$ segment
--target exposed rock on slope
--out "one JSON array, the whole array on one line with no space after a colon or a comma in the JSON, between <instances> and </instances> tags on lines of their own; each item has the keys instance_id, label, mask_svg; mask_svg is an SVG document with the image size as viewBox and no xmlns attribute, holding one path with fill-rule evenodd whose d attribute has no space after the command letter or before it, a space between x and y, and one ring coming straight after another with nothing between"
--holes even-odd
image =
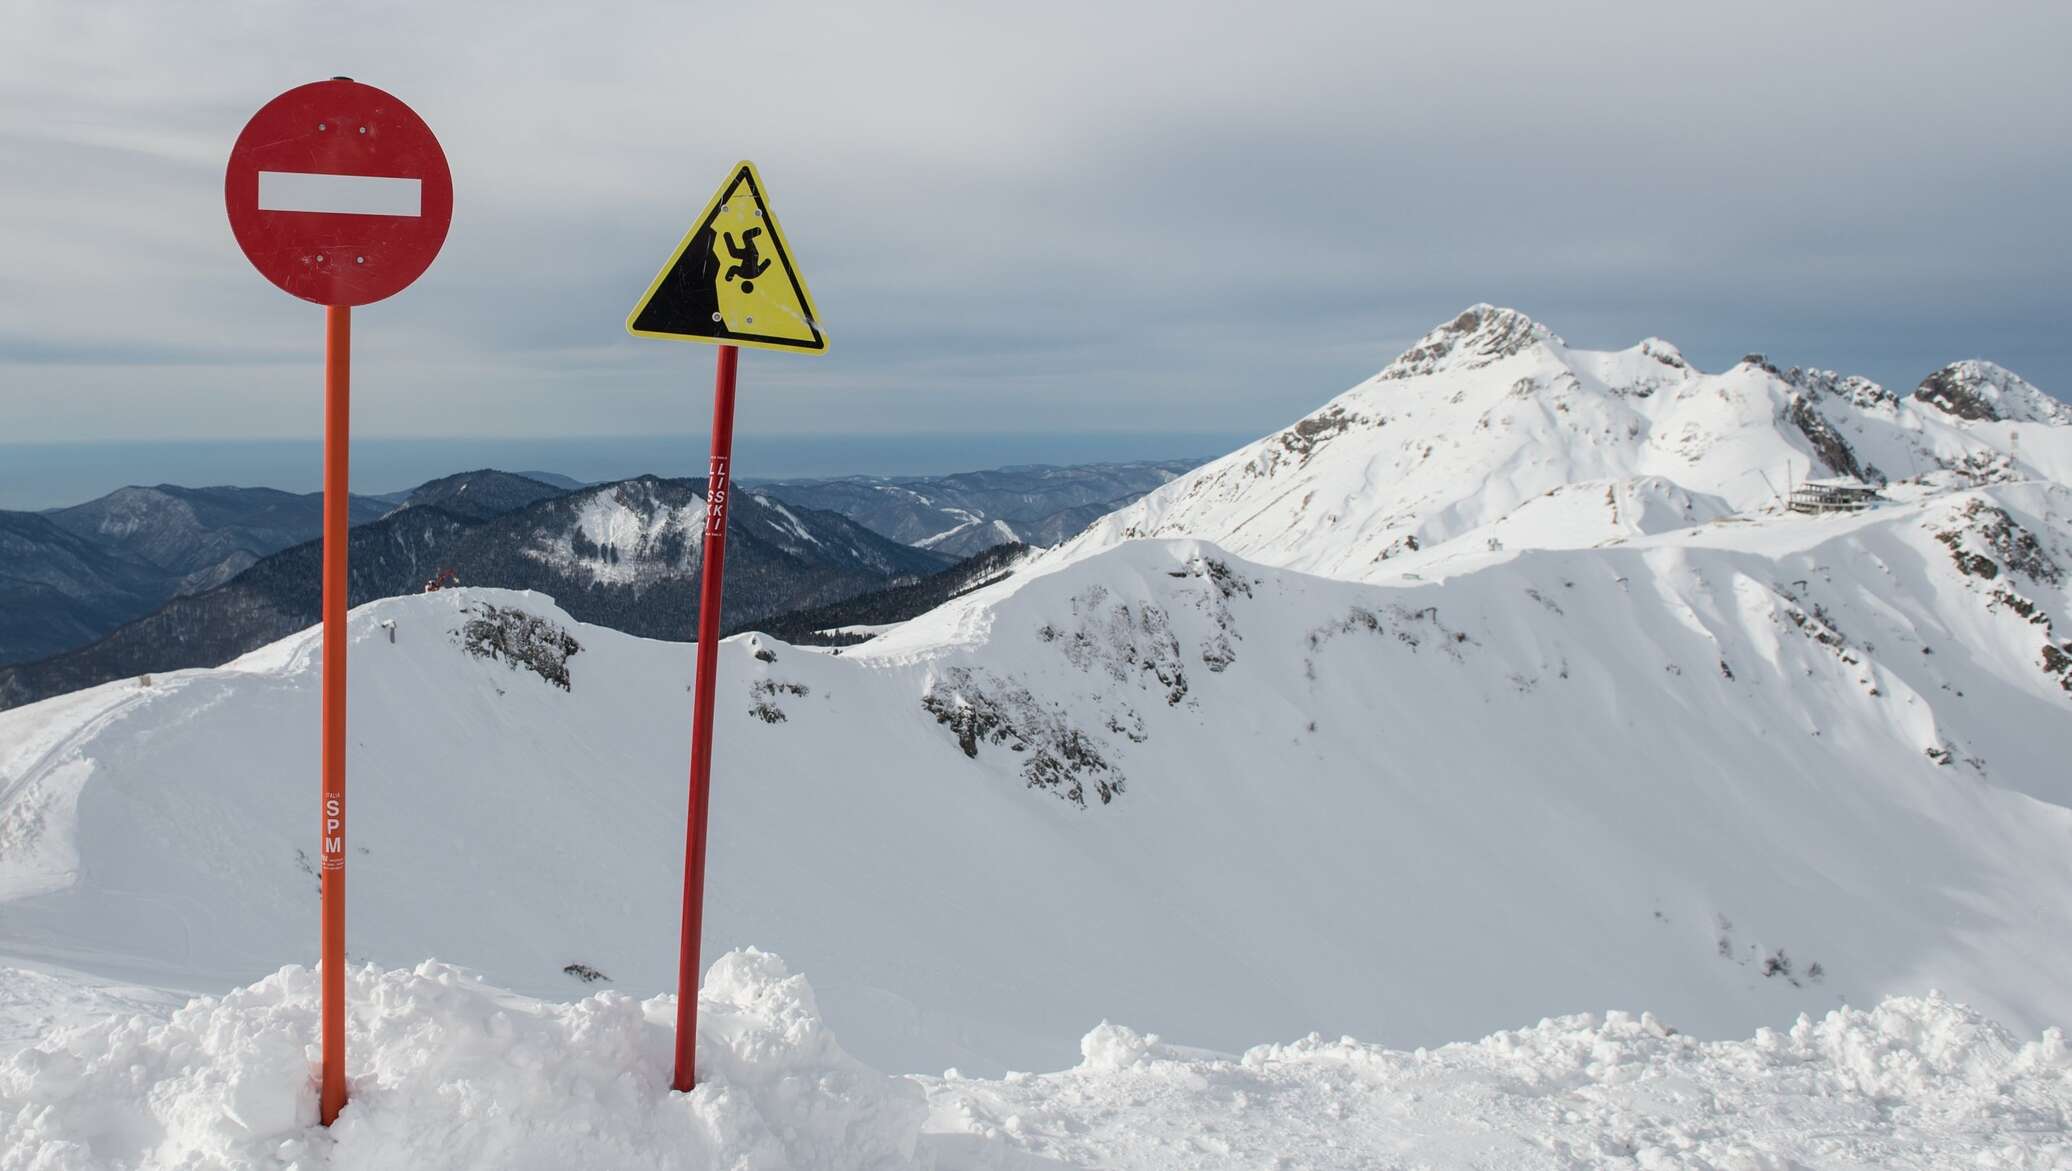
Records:
<instances>
[{"instance_id":1,"label":"exposed rock on slope","mask_svg":"<svg viewBox=\"0 0 2072 1171\"><path fill-rule=\"evenodd\" d=\"M1912 397L1965 421L2007 421L2072 426L2072 406L2053 398L2006 369L1985 361L1974 360L1954 363L1928 376L1915 391Z\"/></svg>"}]
</instances>

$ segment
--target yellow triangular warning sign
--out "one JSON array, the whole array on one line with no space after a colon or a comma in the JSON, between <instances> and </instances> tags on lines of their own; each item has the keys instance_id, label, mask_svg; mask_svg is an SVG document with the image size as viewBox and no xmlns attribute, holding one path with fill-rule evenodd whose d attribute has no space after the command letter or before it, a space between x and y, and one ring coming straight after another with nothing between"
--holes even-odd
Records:
<instances>
[{"instance_id":1,"label":"yellow triangular warning sign","mask_svg":"<svg viewBox=\"0 0 2072 1171\"><path fill-rule=\"evenodd\" d=\"M828 347L808 290L767 200L766 191L752 162L740 162L660 270L627 319L627 331L636 336L778 350L824 352Z\"/></svg>"}]
</instances>

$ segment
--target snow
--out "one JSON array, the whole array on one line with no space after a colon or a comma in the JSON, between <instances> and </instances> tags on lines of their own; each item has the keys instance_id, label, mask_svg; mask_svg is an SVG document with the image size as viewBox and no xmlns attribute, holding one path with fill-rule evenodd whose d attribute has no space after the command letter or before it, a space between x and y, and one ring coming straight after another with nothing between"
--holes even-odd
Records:
<instances>
[{"instance_id":1,"label":"snow","mask_svg":"<svg viewBox=\"0 0 2072 1171\"><path fill-rule=\"evenodd\" d=\"M652 504L644 511L625 501L620 486L608 486L583 498L572 525L566 531L536 534L534 540L519 549L525 556L573 572L586 573L595 584L612 585L634 583L659 572L686 573L695 565L698 543L684 535L699 533L705 520L703 500L672 508ZM672 546L682 550L671 564L663 560L661 551ZM584 549L575 545L578 538L585 542Z\"/></svg>"},{"instance_id":2,"label":"snow","mask_svg":"<svg viewBox=\"0 0 2072 1171\"><path fill-rule=\"evenodd\" d=\"M87 974L50 966L0 968L0 1058L4 1058L62 1028L99 1017L143 1013L163 1016L187 998L156 989L113 983Z\"/></svg>"},{"instance_id":3,"label":"snow","mask_svg":"<svg viewBox=\"0 0 2072 1171\"><path fill-rule=\"evenodd\" d=\"M1568 1015L1464 1044L1411 1052L1315 1035L1223 1056L1104 1021L1081 1039L1078 1064L1054 1073L997 1078L888 1076L849 1058L818 1011L812 987L775 956L746 949L722 956L706 974L699 1000L698 1088L685 1095L669 1090L674 999L603 992L569 1004L520 997L446 964L354 969L348 976L349 1102L331 1129L317 1128L311 1045L319 1006L314 974L298 966L183 1008L124 1006L46 1037L0 1063L0 1166L48 1171L149 1165L273 1171L510 1168L1034 1168L1201 1169L1270 1167L1684 1168L2063 1167L2072 1157L2062 1122L2072 1103L2072 1052L2056 1029L2028 1042L1943 997L1889 1000L1868 1011L1842 1009L1746 1040L1702 1043L1647 1014Z\"/></svg>"},{"instance_id":4,"label":"snow","mask_svg":"<svg viewBox=\"0 0 2072 1171\"><path fill-rule=\"evenodd\" d=\"M295 966L220 998L193 1001L164 1019L118 1014L60 1032L0 1066L0 1116L8 1119L0 1166L46 1169L127 1166L362 1169L783 1167L864 1169L913 1166L926 1101L920 1085L867 1069L844 1054L821 1022L809 986L773 956L746 950L725 956L708 972L700 997L697 1065L703 1085L685 1096L669 1090L675 998L635 999L610 991L567 1005L513 996L455 968L428 961L408 970L353 969L348 978L349 1103L331 1129L318 1129L311 1067L319 1004L315 974Z\"/></svg>"},{"instance_id":5,"label":"snow","mask_svg":"<svg viewBox=\"0 0 2072 1171\"><path fill-rule=\"evenodd\" d=\"M72 827L79 792L94 769L91 761L78 756L75 750L144 699L148 689L138 681L127 680L57 697L38 705L41 718L0 721L0 809L0 902L64 889L77 878L78 856Z\"/></svg>"},{"instance_id":6,"label":"snow","mask_svg":"<svg viewBox=\"0 0 2072 1171\"><path fill-rule=\"evenodd\" d=\"M1657 338L1615 353L1575 350L1520 314L1478 306L1309 418L1170 484L1012 574L853 647L810 651L757 635L722 643L704 955L765 946L815 975L811 1015L869 1067L904 1074L953 1066L980 1077L909 1078L930 1118L870 1132L951 1166L1862 1166L2064 1166L2064 1024L2072 997L2072 430L2005 372L1945 368L1944 407L1856 379L1751 360L1708 375ZM373 602L352 612L349 951L370 1004L392 986L411 1009L365 1037L368 1076L440 1078L361 1116L399 1144L460 1104L485 1145L450 1157L635 1166L678 1125L665 1098L553 1056L593 1022L637 1055L674 976L692 662L685 648L577 623L543 595L471 588ZM12 1115L63 1142L196 1145L201 1166L247 1157L220 1117L286 1118L281 1098L232 1094L235 1067L308 1060L271 1041L234 1060L181 1033L150 1049L157 990L235 994L198 1012L230 1038L301 1028L316 905L312 842L320 640L312 629L217 669L169 673L0 712L0 958L15 967L0 1024L22 1038L63 1019L115 1030L0 1094L56 1094L76 1073L115 1097L128 1053L162 1127L73 1104ZM498 611L538 619L580 648L555 663L470 655L464 629ZM515 1136L491 1105L553 1086L624 1159L557 1129ZM1853 462L1887 502L1856 515L1789 515L1781 495ZM795 1124L744 1067L732 1108L787 1143L854 1106L846 1088ZM706 1120L693 1150L815 1164ZM594 496L585 539L635 549L652 535ZM369 1146L394 1165L438 1165L447 1147ZM577 963L601 971L612 995L570 1005ZM799 1051L789 1085L817 1084L829 1050ZM1609 1005L1651 1009L1675 1036L1639 1017L1563 1017ZM1244 1049L1316 1031L1368 1040ZM494 988L419 963L431 955L480 971ZM444 1036L431 1050L393 1049L413 1028ZM532 1049L505 1048L488 1003Z\"/></svg>"},{"instance_id":7,"label":"snow","mask_svg":"<svg viewBox=\"0 0 2072 1171\"><path fill-rule=\"evenodd\" d=\"M758 505L771 508L784 518L791 533L808 544L817 545L823 543L808 530L796 515L780 502L761 494L755 494L751 497Z\"/></svg>"},{"instance_id":8,"label":"snow","mask_svg":"<svg viewBox=\"0 0 2072 1171\"><path fill-rule=\"evenodd\" d=\"M1868 1012L1844 1009L1745 1041L1701 1043L1644 1013L1569 1016L1439 1050L1392 1051L1345 1038L1256 1047L1233 1059L1177 1048L1129 1029L1105 1024L1086 1037L1080 1066L1058 1073L993 1082L951 1078L930 1082L931 1127L1054 1161L1051 1165L1124 1169L1181 1167L1840 1168L2055 1167L2072 1159L2062 1122L2072 1084L2064 1035L2054 1030L2026 1044L1961 1006L1932 997L1890 1000ZM1014 1166L986 1160L976 1143L969 1166Z\"/></svg>"},{"instance_id":9,"label":"snow","mask_svg":"<svg viewBox=\"0 0 2072 1171\"><path fill-rule=\"evenodd\" d=\"M961 518L958 524L949 529L912 542L918 548L932 548L951 538L985 522L984 518L967 510L953 507L946 507L941 510L950 515ZM930 503L924 499L921 503Z\"/></svg>"}]
</instances>

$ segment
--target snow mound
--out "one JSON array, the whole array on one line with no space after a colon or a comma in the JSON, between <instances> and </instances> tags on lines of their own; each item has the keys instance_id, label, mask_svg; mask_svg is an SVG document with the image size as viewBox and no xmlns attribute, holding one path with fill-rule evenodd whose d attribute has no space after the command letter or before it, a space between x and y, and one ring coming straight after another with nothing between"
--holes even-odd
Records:
<instances>
[{"instance_id":1,"label":"snow mound","mask_svg":"<svg viewBox=\"0 0 2072 1171\"><path fill-rule=\"evenodd\" d=\"M226 996L171 1009L114 997L0 1065L0 1167L13 1171L106 1171L134 1168L312 1171L613 1168L843 1169L1234 1168L1457 1167L1539 1169L2061 1168L2072 1164L2072 1048L2057 1028L2024 1043L1995 1022L1940 996L1889 999L1868 1012L1846 1007L1741 1041L1701 1042L1645 1014L1566 1015L1473 1042L1409 1051L1317 1035L1231 1055L1187 1047L1105 1020L1083 1038L1078 1066L1055 1073L985 1079L882 1075L849 1058L824 1025L807 982L772 954L745 948L713 964L700 995L699 1088L686 1096L667 1089L674 1001L604 993L569 1004L525 999L437 961L398 971L364 967L349 975L351 1100L332 1129L317 1127L313 1075L318 1008L315 974L294 966Z\"/></svg>"},{"instance_id":2,"label":"snow mound","mask_svg":"<svg viewBox=\"0 0 2072 1171\"><path fill-rule=\"evenodd\" d=\"M1478 531L1499 548L1514 546L1531 549L1584 548L1621 541L1629 538L1686 529L1731 515L1732 509L1720 497L1688 491L1669 480L1655 475L1625 479L1589 480L1552 488Z\"/></svg>"},{"instance_id":3,"label":"snow mound","mask_svg":"<svg viewBox=\"0 0 2072 1171\"><path fill-rule=\"evenodd\" d=\"M1004 1148L1051 1166L1130 1168L1314 1167L1671 1168L1765 1171L1855 1167L2064 1167L2072 1164L2064 1117L2072 1102L2072 1052L2057 1029L2026 1045L1971 1010L1933 995L1925 999L1893 999L1870 1011L1841 1009L1781 1032L1763 1029L1752 1040L1704 1043L1665 1027L1650 1014L1574 1015L1465 1044L1408 1052L1319 1037L1252 1049L1237 1059L1167 1046L1156 1036L1105 1023L1085 1038L1082 1065L1062 1073L977 1082L952 1076L930 1081L932 1139L947 1156L957 1135L970 1142L965 1166L1028 1166L986 1154Z\"/></svg>"},{"instance_id":4,"label":"snow mound","mask_svg":"<svg viewBox=\"0 0 2072 1171\"><path fill-rule=\"evenodd\" d=\"M356 969L348 976L350 1101L332 1129L317 1129L313 1073L320 998L315 972L295 966L218 999L196 999L164 1021L123 1014L57 1033L0 1067L1 1167L38 1169L166 1166L241 1169L634 1168L874 1168L912 1165L926 1108L920 1086L871 1071L846 1055L823 1026L811 989L775 956L749 949L728 953L710 968L700 998L699 1087L687 1096L669 1090L674 997L638 1001L613 991L562 1005L502 992L461 969L430 961L409 970Z\"/></svg>"}]
</instances>

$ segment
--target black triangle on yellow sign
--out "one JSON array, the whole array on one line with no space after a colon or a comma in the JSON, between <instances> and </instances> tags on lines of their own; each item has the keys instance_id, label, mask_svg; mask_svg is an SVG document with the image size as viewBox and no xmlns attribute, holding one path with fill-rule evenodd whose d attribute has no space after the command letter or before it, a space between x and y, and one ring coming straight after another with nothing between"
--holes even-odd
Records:
<instances>
[{"instance_id":1,"label":"black triangle on yellow sign","mask_svg":"<svg viewBox=\"0 0 2072 1171\"><path fill-rule=\"evenodd\" d=\"M808 290L767 201L766 191L752 162L740 162L651 283L627 319L627 331L635 336L777 350L823 352L828 348Z\"/></svg>"}]
</instances>

